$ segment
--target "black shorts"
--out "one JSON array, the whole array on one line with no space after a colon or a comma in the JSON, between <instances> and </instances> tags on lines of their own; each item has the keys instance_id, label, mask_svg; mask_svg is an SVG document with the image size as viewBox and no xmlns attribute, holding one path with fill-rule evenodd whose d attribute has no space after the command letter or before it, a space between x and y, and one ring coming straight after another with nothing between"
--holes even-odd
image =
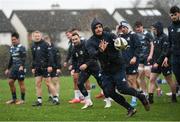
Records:
<instances>
[{"instance_id":1,"label":"black shorts","mask_svg":"<svg viewBox=\"0 0 180 122\"><path fill-rule=\"evenodd\" d=\"M143 64L145 66L150 66L151 65L150 62L147 62L147 58L139 58L139 64Z\"/></svg>"},{"instance_id":2,"label":"black shorts","mask_svg":"<svg viewBox=\"0 0 180 122\"><path fill-rule=\"evenodd\" d=\"M9 78L15 80L24 81L25 77L25 71L23 70L19 71L19 67L15 67L17 68L12 68L10 71Z\"/></svg>"},{"instance_id":3,"label":"black shorts","mask_svg":"<svg viewBox=\"0 0 180 122\"><path fill-rule=\"evenodd\" d=\"M50 77L50 75L47 70L47 68L35 68L35 77L40 76L44 77L45 78Z\"/></svg>"},{"instance_id":4,"label":"black shorts","mask_svg":"<svg viewBox=\"0 0 180 122\"><path fill-rule=\"evenodd\" d=\"M163 73L164 76L167 76L172 74L172 71L171 66L167 67L163 67L159 66L156 68L152 67L151 69L151 73L155 73L159 74Z\"/></svg>"},{"instance_id":5,"label":"black shorts","mask_svg":"<svg viewBox=\"0 0 180 122\"><path fill-rule=\"evenodd\" d=\"M130 65L126 66L126 74L129 75L137 74L138 72L138 65L136 64L134 65Z\"/></svg>"},{"instance_id":6,"label":"black shorts","mask_svg":"<svg viewBox=\"0 0 180 122\"><path fill-rule=\"evenodd\" d=\"M60 73L57 73L57 69L52 68L54 69L53 70L50 74L49 72L50 77L53 77L51 78L55 77L59 77L60 75Z\"/></svg>"},{"instance_id":7,"label":"black shorts","mask_svg":"<svg viewBox=\"0 0 180 122\"><path fill-rule=\"evenodd\" d=\"M74 73L80 73L82 71L78 68L75 68L74 71Z\"/></svg>"}]
</instances>

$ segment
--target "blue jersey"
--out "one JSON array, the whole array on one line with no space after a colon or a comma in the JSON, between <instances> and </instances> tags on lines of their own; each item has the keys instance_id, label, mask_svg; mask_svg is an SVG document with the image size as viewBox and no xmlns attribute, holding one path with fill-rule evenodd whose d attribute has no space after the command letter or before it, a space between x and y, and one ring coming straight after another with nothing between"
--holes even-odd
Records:
<instances>
[{"instance_id":1,"label":"blue jersey","mask_svg":"<svg viewBox=\"0 0 180 122\"><path fill-rule=\"evenodd\" d=\"M150 43L153 43L153 38L151 34L152 33L147 32L149 31L145 31L141 33L136 33L137 36L139 41L140 41L140 49L139 58L142 59L140 58L144 59L147 59L148 55L149 56L151 45Z\"/></svg>"},{"instance_id":2,"label":"blue jersey","mask_svg":"<svg viewBox=\"0 0 180 122\"><path fill-rule=\"evenodd\" d=\"M10 47L10 59L8 67L8 69L12 67L13 66L18 66L16 67L23 66L24 66L25 62L26 55L26 51L25 47L20 44L19 44L15 46L14 45Z\"/></svg>"},{"instance_id":3,"label":"blue jersey","mask_svg":"<svg viewBox=\"0 0 180 122\"><path fill-rule=\"evenodd\" d=\"M127 40L128 44L127 49L122 51L123 56L125 59L127 64L129 64L130 60L134 57L139 58L140 43L140 41L139 41L137 36L134 32L130 31L130 32L126 34L118 35L120 36Z\"/></svg>"}]
</instances>

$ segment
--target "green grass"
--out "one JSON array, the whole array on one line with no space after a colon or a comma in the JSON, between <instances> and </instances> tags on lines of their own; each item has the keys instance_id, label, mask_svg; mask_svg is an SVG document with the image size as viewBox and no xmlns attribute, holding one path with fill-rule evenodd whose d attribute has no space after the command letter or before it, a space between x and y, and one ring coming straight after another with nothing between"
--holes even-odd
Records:
<instances>
[{"instance_id":1,"label":"green grass","mask_svg":"<svg viewBox=\"0 0 180 122\"><path fill-rule=\"evenodd\" d=\"M63 121L180 121L180 102L176 103L170 103L170 98L163 94L162 98L155 95L155 103L151 107L151 111L147 112L144 109L142 105L138 101L137 111L138 111L136 115L128 119L126 116L127 111L124 108L113 102L112 107L108 109L104 109L104 101L101 99L95 99L94 97L100 90L96 83L96 89L92 89L92 99L94 103L93 107L86 110L81 110L82 104L69 104L68 102L73 96L73 85L71 77L60 77L61 88L60 92L61 96L61 103L59 106L55 106L47 102L48 97L47 93L47 89L45 85L43 85L43 107L32 107L31 105L36 99L34 78L27 78L25 82L26 86L26 103L23 105L6 105L5 102L11 98L11 96L7 80L1 80L0 83L0 121L38 121L58 121L56 120ZM162 85L163 93L169 92L169 88L167 84ZM16 81L17 90L17 94L19 98L19 88L17 82ZM95 81L92 77L90 82L95 83ZM130 101L130 97L126 96L126 100ZM180 101L180 97L178 97L178 101Z\"/></svg>"}]
</instances>

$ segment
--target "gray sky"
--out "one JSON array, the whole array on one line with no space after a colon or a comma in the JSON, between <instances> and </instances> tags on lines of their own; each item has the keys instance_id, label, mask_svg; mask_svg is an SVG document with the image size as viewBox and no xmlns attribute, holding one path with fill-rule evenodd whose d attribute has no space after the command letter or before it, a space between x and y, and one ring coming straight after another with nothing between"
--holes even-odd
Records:
<instances>
[{"instance_id":1,"label":"gray sky","mask_svg":"<svg viewBox=\"0 0 180 122\"><path fill-rule=\"evenodd\" d=\"M80 9L97 8L104 8L108 10L111 14L113 12L115 8L122 7L126 8L127 7L132 7L132 3L133 3L137 0L0 0L0 9L2 9L8 17L9 17L12 11L13 10L30 9L51 9L51 4L56 3L58 3L62 9ZM148 0L138 0L141 1L141 5L142 5L146 4Z\"/></svg>"}]
</instances>

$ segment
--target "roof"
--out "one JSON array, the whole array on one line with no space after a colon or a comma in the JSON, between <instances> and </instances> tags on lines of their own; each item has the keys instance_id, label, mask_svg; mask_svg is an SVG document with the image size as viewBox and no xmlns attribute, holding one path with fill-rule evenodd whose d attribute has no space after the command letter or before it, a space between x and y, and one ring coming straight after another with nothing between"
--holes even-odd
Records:
<instances>
[{"instance_id":1,"label":"roof","mask_svg":"<svg viewBox=\"0 0 180 122\"><path fill-rule=\"evenodd\" d=\"M11 32L15 31L12 25L5 15L1 9L0 12L0 32Z\"/></svg>"},{"instance_id":2,"label":"roof","mask_svg":"<svg viewBox=\"0 0 180 122\"><path fill-rule=\"evenodd\" d=\"M77 28L81 30L81 31L85 31L90 29L90 26L92 21L95 17L102 21L102 23L106 25L112 29L113 28L118 24L108 12L104 9L90 9L72 10L68 10L60 9L58 10L14 10L11 16L12 18L13 14L16 14L17 15L29 32L30 31L38 30L43 31L65 31L70 28Z\"/></svg>"},{"instance_id":3,"label":"roof","mask_svg":"<svg viewBox=\"0 0 180 122\"><path fill-rule=\"evenodd\" d=\"M169 16L163 9L159 8L119 8L121 9L116 9L113 14L117 11L122 17L128 21L131 26L133 26L136 21L141 21L143 25L145 28L149 28L153 23L157 21L161 21L163 23L164 27L168 27L169 23L170 23L170 19ZM120 19L119 21L121 21Z\"/></svg>"}]
</instances>

